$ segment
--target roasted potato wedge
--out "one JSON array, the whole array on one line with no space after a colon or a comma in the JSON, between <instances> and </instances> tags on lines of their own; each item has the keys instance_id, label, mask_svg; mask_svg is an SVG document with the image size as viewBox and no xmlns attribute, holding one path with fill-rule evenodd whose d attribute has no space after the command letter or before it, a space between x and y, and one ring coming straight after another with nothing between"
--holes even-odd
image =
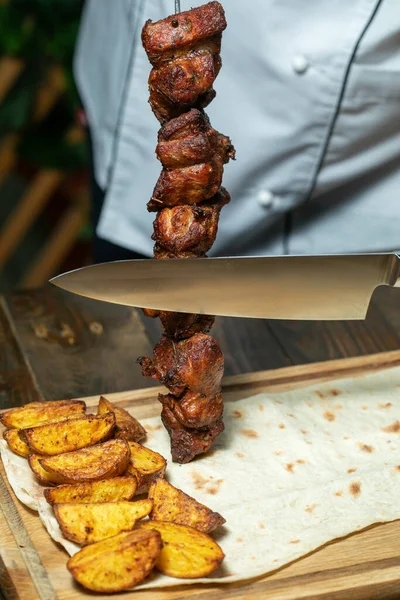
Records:
<instances>
[{"instance_id":1,"label":"roasted potato wedge","mask_svg":"<svg viewBox=\"0 0 400 600\"><path fill-rule=\"evenodd\" d=\"M106 593L116 592L133 587L146 578L151 571L161 550L162 544L160 534L153 530L136 530L129 532L124 532L115 536L88 546L82 549L68 560L67 567L76 581L89 590Z\"/></svg>"},{"instance_id":2,"label":"roasted potato wedge","mask_svg":"<svg viewBox=\"0 0 400 600\"><path fill-rule=\"evenodd\" d=\"M3 432L3 436L11 450L16 454L25 458L27 458L31 451L26 443L22 441L19 435L19 429L10 429Z\"/></svg>"},{"instance_id":3,"label":"roasted potato wedge","mask_svg":"<svg viewBox=\"0 0 400 600\"><path fill-rule=\"evenodd\" d=\"M66 502L71 503L86 503L109 502L116 502L124 500L130 500L135 494L137 487L137 481L135 477L127 476L122 476L104 480L95 481L66 485L60 485L54 488L49 488L44 490L44 495L49 504L62 503Z\"/></svg>"},{"instance_id":4,"label":"roasted potato wedge","mask_svg":"<svg viewBox=\"0 0 400 600\"><path fill-rule=\"evenodd\" d=\"M49 485L65 484L67 482L66 478L58 474L49 473L41 466L40 461L42 457L37 455L31 454L28 458L28 462L32 470L39 481L41 483L48 486Z\"/></svg>"},{"instance_id":5,"label":"roasted potato wedge","mask_svg":"<svg viewBox=\"0 0 400 600\"><path fill-rule=\"evenodd\" d=\"M139 494L147 492L155 476L163 476L166 468L166 460L159 454L135 442L128 442L131 453L130 461L127 470L127 474L135 475L138 485L136 494Z\"/></svg>"},{"instance_id":6,"label":"roasted potato wedge","mask_svg":"<svg viewBox=\"0 0 400 600\"><path fill-rule=\"evenodd\" d=\"M124 409L116 406L102 396L99 398L98 410L98 414L103 414L109 412L114 412L116 419L116 427L114 433L114 437L131 441L138 442L146 437L146 431L139 422Z\"/></svg>"},{"instance_id":7,"label":"roasted potato wedge","mask_svg":"<svg viewBox=\"0 0 400 600\"><path fill-rule=\"evenodd\" d=\"M153 506L150 515L150 519L154 520L171 522L192 527L203 532L208 533L214 530L219 526L225 523L225 519L218 513L213 511L185 493L172 485L162 478L159 478L152 483L149 489L148 497L153 501Z\"/></svg>"},{"instance_id":8,"label":"roasted potato wedge","mask_svg":"<svg viewBox=\"0 0 400 600\"><path fill-rule=\"evenodd\" d=\"M121 440L110 440L100 444L79 450L59 455L40 458L40 463L43 468L50 473L64 477L67 483L94 481L102 479L107 479L121 475L125 472L129 464L130 458L130 449L127 441Z\"/></svg>"},{"instance_id":9,"label":"roasted potato wedge","mask_svg":"<svg viewBox=\"0 0 400 600\"><path fill-rule=\"evenodd\" d=\"M163 548L156 562L156 568L165 575L185 579L190 578L205 577L211 573L220 565L224 558L224 553L218 544L208 535L193 528L166 522L156 521L146 521L138 524L138 529L154 529L160 533L163 544Z\"/></svg>"},{"instance_id":10,"label":"roasted potato wedge","mask_svg":"<svg viewBox=\"0 0 400 600\"><path fill-rule=\"evenodd\" d=\"M84 414L86 410L86 406L85 402L77 400L60 400L56 401L32 402L20 407L11 409L1 414L0 420L3 425L8 428L24 429L38 425L42 423L73 415Z\"/></svg>"},{"instance_id":11,"label":"roasted potato wedge","mask_svg":"<svg viewBox=\"0 0 400 600\"><path fill-rule=\"evenodd\" d=\"M51 456L63 453L71 452L83 448L97 444L110 438L113 432L115 425L115 415L111 412L101 415L87 415L77 418L63 420L56 422L44 424L31 428L19 430L19 434L21 438L30 448L32 452L46 456Z\"/></svg>"},{"instance_id":12,"label":"roasted potato wedge","mask_svg":"<svg viewBox=\"0 0 400 600\"><path fill-rule=\"evenodd\" d=\"M80 545L88 545L113 536L123 531L132 530L137 521L149 515L152 505L152 500L145 499L132 502L125 501L101 503L65 503L53 505L54 513L62 531L64 537Z\"/></svg>"}]
</instances>

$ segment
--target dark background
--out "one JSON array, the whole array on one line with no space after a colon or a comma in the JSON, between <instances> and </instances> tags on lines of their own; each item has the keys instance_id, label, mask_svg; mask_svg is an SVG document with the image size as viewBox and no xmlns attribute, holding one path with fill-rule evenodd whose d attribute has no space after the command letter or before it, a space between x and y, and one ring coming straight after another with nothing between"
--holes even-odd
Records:
<instances>
[{"instance_id":1,"label":"dark background","mask_svg":"<svg viewBox=\"0 0 400 600\"><path fill-rule=\"evenodd\" d=\"M92 233L89 218L88 156L84 114L81 107L72 76L72 59L83 4L83 0L0 0L0 292L16 287L31 288L41 286L54 274L90 263L92 254Z\"/></svg>"}]
</instances>

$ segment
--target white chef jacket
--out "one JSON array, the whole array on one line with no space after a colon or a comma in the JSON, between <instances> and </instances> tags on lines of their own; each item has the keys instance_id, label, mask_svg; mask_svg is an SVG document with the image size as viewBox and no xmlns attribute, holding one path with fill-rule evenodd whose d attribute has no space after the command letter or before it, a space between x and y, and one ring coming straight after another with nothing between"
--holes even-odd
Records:
<instances>
[{"instance_id":1,"label":"white chef jacket","mask_svg":"<svg viewBox=\"0 0 400 600\"><path fill-rule=\"evenodd\" d=\"M223 66L214 84L218 96L206 109L214 128L230 136L237 150L237 160L225 166L223 183L233 198L222 211L217 239L209 255L302 254L393 250L400 246L400 0L224 0L228 26L223 35L221 55ZM145 208L162 167L155 157L156 136L159 125L148 104L147 81L151 67L141 45L140 32L146 19L159 20L173 12L173 0L86 0L74 62L76 80L85 107L93 139L96 181L107 192L97 231L101 238L146 255L152 255L152 223L155 215ZM194 0L181 0L182 11L205 2Z\"/></svg>"}]
</instances>

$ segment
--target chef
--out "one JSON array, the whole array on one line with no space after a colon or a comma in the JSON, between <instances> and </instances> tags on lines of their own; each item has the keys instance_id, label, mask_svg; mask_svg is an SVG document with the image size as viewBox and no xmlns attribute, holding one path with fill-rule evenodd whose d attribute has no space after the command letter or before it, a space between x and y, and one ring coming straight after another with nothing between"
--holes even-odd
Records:
<instances>
[{"instance_id":1,"label":"chef","mask_svg":"<svg viewBox=\"0 0 400 600\"><path fill-rule=\"evenodd\" d=\"M230 136L236 148L236 160L225 167L223 183L233 198L221 213L219 232L209 256L373 252L396 250L400 245L400 0L225 0L224 5L228 27L223 34L222 51L223 67L214 84L217 96L206 110L215 128ZM152 256L153 243L151 239L153 215L145 209L161 169L154 152L159 125L148 104L147 81L151 67L141 44L141 30L146 19L158 20L174 12L173 0L86 0L75 55L74 72L88 122L93 160L93 191L96 261ZM205 1L181 0L182 11L201 4Z\"/></svg>"}]
</instances>

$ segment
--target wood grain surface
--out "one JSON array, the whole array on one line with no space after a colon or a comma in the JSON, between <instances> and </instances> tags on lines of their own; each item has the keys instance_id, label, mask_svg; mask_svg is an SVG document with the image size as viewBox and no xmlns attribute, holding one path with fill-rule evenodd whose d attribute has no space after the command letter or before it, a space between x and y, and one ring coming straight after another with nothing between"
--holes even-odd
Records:
<instances>
[{"instance_id":1,"label":"wood grain surface","mask_svg":"<svg viewBox=\"0 0 400 600\"><path fill-rule=\"evenodd\" d=\"M374 599L378 600L400 598L400 520L389 523L381 524L327 545L268 576L236 584L175 587L167 590L136 591L116 595L117 599L134 598L141 600L170 600L174 599L219 600L230 598L238 600L263 598L285 600L313 599L358 600ZM75 584L65 567L67 556L49 537L36 514L19 503L12 494L1 467L3 482L0 492L0 503L3 513L0 517L0 574L6 599L21 600L49 599L74 600L104 596L87 593ZM400 351L376 355L284 368L268 372L234 376L224 380L225 399L229 402L244 398L259 392L285 390L346 376L355 376L400 364ZM160 413L156 396L160 388L154 388L107 395L111 400L124 407L132 407L138 419ZM97 405L98 395L85 399L89 407ZM32 569L39 574L32 579ZM13 499L11 509L8 493Z\"/></svg>"}]
</instances>

